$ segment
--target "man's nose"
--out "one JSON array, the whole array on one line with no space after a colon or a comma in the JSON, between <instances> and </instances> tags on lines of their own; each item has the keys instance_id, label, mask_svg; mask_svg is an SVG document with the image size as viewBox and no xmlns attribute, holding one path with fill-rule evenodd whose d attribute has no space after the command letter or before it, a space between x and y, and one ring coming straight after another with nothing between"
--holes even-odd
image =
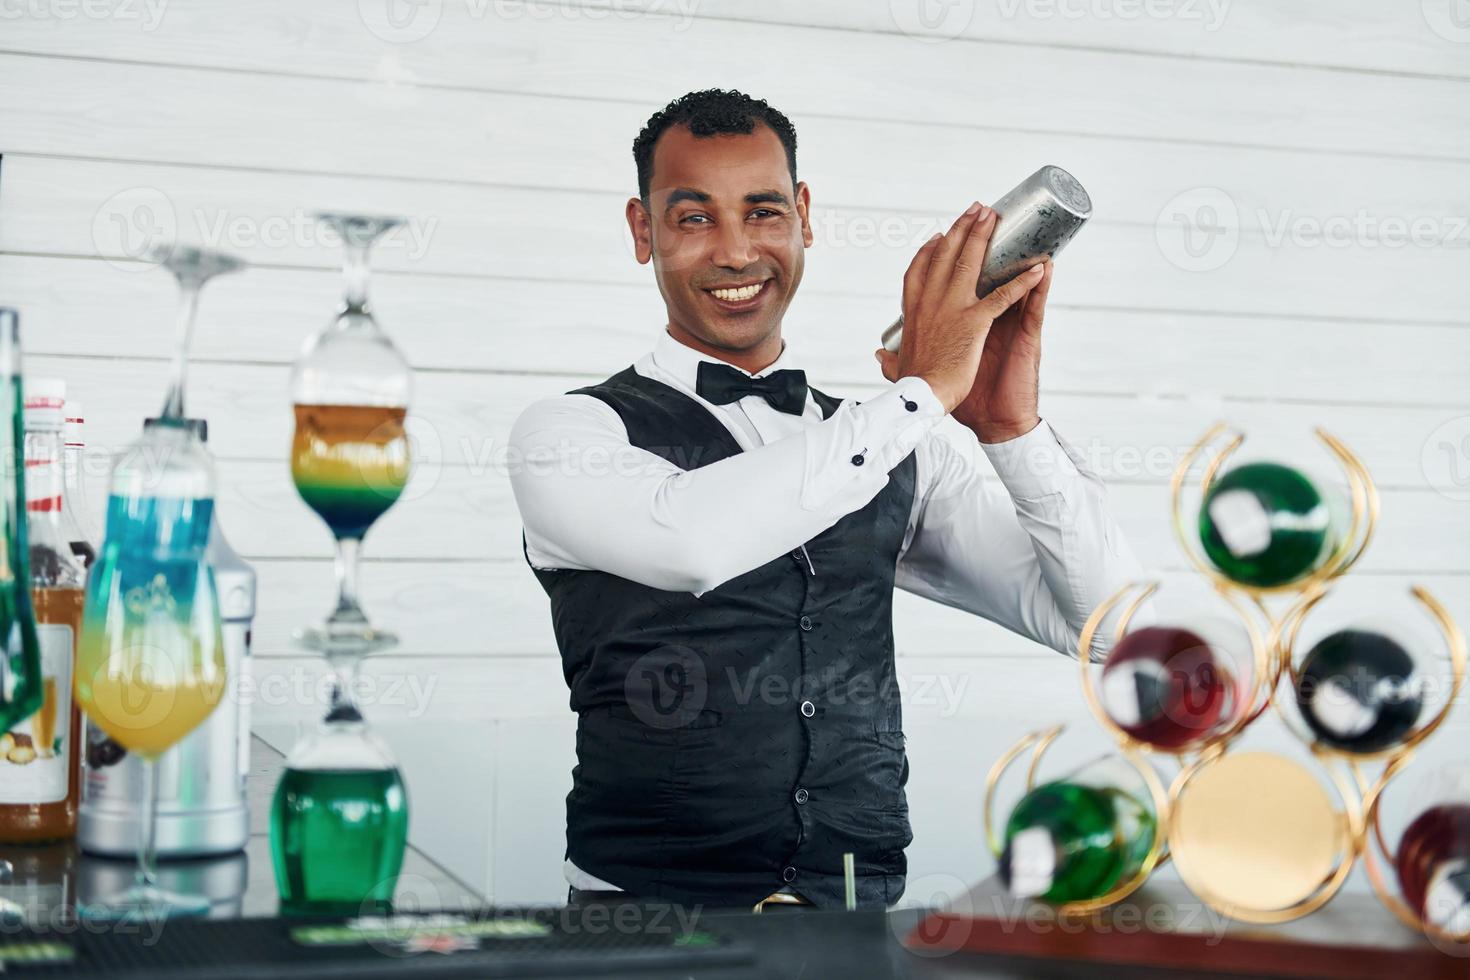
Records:
<instances>
[{"instance_id":1,"label":"man's nose","mask_svg":"<svg viewBox=\"0 0 1470 980\"><path fill-rule=\"evenodd\" d=\"M758 251L743 222L723 223L717 230L714 254L710 257L713 264L726 268L740 270L754 263L758 257Z\"/></svg>"}]
</instances>

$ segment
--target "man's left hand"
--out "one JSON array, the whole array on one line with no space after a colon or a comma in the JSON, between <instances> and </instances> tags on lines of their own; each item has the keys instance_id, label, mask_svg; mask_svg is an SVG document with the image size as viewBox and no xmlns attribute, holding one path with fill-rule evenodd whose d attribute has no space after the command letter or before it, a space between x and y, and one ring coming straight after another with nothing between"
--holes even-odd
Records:
<instances>
[{"instance_id":1,"label":"man's left hand","mask_svg":"<svg viewBox=\"0 0 1470 980\"><path fill-rule=\"evenodd\" d=\"M1033 288L995 320L987 336L975 382L966 398L953 410L952 416L974 432L981 443L998 443L1027 434L1040 422L1038 402L1041 337L1046 302L1053 276L1053 263L1048 259L1043 277Z\"/></svg>"}]
</instances>

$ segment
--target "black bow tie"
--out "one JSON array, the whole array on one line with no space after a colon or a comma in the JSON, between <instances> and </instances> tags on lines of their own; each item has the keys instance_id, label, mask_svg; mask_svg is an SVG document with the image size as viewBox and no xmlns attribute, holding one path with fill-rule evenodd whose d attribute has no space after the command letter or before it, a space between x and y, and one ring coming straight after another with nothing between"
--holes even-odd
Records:
<instances>
[{"instance_id":1,"label":"black bow tie","mask_svg":"<svg viewBox=\"0 0 1470 980\"><path fill-rule=\"evenodd\" d=\"M760 395L776 410L795 415L803 414L807 393L807 384L804 371L797 369L778 370L767 376L754 378L731 366L702 360L698 365L696 389L699 396L714 404L724 405L749 395Z\"/></svg>"}]
</instances>

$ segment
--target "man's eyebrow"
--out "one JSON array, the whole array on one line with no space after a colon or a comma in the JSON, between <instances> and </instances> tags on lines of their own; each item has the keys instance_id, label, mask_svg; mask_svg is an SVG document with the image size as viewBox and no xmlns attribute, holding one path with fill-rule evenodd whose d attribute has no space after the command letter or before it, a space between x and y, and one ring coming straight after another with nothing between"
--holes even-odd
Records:
<instances>
[{"instance_id":1,"label":"man's eyebrow","mask_svg":"<svg viewBox=\"0 0 1470 980\"><path fill-rule=\"evenodd\" d=\"M710 201L710 195L704 192L688 188L676 188L668 197L665 208L665 214L679 203L686 200L701 203L706 203Z\"/></svg>"},{"instance_id":2,"label":"man's eyebrow","mask_svg":"<svg viewBox=\"0 0 1470 980\"><path fill-rule=\"evenodd\" d=\"M747 204L774 203L789 206L790 202L787 196L779 190L768 190L747 194L744 199Z\"/></svg>"}]
</instances>

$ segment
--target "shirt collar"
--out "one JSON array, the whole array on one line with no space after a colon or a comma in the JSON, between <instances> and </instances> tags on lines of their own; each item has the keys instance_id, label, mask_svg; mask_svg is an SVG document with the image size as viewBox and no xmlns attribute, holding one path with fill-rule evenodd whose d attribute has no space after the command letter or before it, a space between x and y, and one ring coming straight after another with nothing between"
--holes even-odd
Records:
<instances>
[{"instance_id":1,"label":"shirt collar","mask_svg":"<svg viewBox=\"0 0 1470 980\"><path fill-rule=\"evenodd\" d=\"M789 342L784 338L781 352L775 361L760 372L753 374L718 358L692 348L675 339L665 327L661 334L652 353L653 359L659 369L671 376L691 391L696 389L698 364L703 361L725 364L751 377L765 377L775 371L797 367L796 358Z\"/></svg>"}]
</instances>

